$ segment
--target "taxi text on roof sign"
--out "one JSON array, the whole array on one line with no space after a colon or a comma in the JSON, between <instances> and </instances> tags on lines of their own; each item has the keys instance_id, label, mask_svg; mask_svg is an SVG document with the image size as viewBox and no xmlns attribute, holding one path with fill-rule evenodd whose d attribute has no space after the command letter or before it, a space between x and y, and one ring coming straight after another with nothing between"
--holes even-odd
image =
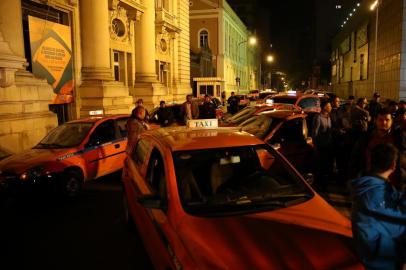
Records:
<instances>
[{"instance_id":1,"label":"taxi text on roof sign","mask_svg":"<svg viewBox=\"0 0 406 270\"><path fill-rule=\"evenodd\" d=\"M202 129L206 129L217 128L218 126L218 120L216 119L199 119L197 120L188 120L187 123L187 127L189 128Z\"/></svg>"},{"instance_id":2,"label":"taxi text on roof sign","mask_svg":"<svg viewBox=\"0 0 406 270\"><path fill-rule=\"evenodd\" d=\"M103 115L103 110L96 110L94 111L89 111L89 115L93 116L98 115Z\"/></svg>"}]
</instances>

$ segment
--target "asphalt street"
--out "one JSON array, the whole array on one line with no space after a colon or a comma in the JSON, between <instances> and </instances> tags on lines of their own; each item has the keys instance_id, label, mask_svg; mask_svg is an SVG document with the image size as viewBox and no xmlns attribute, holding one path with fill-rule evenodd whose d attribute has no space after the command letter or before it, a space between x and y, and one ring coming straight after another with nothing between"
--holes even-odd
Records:
<instances>
[{"instance_id":1,"label":"asphalt street","mask_svg":"<svg viewBox=\"0 0 406 270\"><path fill-rule=\"evenodd\" d=\"M84 190L80 197L74 200L63 199L47 194L20 194L1 198L0 211L0 269L4 270L13 269L59 269L118 269L122 270L131 269L152 269L152 267L141 240L136 232L129 230L124 221L122 201L122 191L119 174L115 174L84 184Z\"/></svg>"}]
</instances>

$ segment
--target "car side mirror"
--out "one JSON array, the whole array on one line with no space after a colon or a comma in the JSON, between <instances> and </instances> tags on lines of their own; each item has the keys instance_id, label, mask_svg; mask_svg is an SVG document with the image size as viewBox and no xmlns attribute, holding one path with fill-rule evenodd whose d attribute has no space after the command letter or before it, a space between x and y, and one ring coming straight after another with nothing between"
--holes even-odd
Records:
<instances>
[{"instance_id":1,"label":"car side mirror","mask_svg":"<svg viewBox=\"0 0 406 270\"><path fill-rule=\"evenodd\" d=\"M137 201L144 207L148 209L160 209L166 211L167 207L166 203L164 203L162 199L157 195L142 195L144 196L140 196Z\"/></svg>"},{"instance_id":2,"label":"car side mirror","mask_svg":"<svg viewBox=\"0 0 406 270\"><path fill-rule=\"evenodd\" d=\"M314 181L314 175L312 173L308 173L304 175L304 178L306 182L310 185L313 185Z\"/></svg>"}]
</instances>

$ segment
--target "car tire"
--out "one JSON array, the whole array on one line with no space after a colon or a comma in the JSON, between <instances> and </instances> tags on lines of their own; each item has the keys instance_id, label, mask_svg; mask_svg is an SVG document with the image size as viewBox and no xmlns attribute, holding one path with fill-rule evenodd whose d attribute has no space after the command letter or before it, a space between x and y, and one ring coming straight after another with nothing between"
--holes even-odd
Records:
<instances>
[{"instance_id":1,"label":"car tire","mask_svg":"<svg viewBox=\"0 0 406 270\"><path fill-rule=\"evenodd\" d=\"M83 184L83 178L80 173L72 170L69 170L63 173L63 175L61 185L61 191L65 196L69 198L73 198L78 196L82 188Z\"/></svg>"}]
</instances>

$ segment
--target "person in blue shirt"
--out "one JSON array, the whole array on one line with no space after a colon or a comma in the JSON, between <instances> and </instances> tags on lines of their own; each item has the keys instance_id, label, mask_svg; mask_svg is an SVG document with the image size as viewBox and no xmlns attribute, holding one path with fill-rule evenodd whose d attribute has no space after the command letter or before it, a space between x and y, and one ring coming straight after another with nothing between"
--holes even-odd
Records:
<instances>
[{"instance_id":1,"label":"person in blue shirt","mask_svg":"<svg viewBox=\"0 0 406 270\"><path fill-rule=\"evenodd\" d=\"M353 234L355 243L355 247L360 258L367 269L376 269L395 270L402 269L406 261L406 198L404 193L396 190L389 181L389 175L395 171L398 157L398 151L392 144L379 144L372 149L370 162L371 168L370 172L365 176L352 180L353 206L351 217Z\"/></svg>"}]
</instances>

